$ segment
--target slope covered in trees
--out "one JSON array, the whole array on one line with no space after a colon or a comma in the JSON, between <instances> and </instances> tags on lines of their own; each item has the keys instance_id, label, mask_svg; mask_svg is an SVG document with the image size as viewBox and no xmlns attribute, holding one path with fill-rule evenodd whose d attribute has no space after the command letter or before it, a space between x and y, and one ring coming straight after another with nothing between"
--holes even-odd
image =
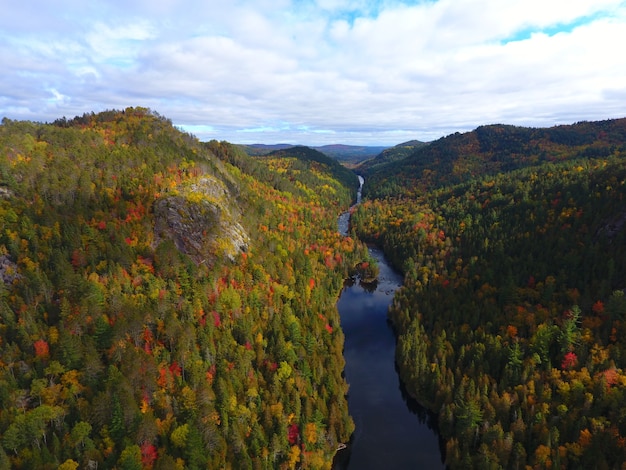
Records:
<instances>
[{"instance_id":1,"label":"slope covered in trees","mask_svg":"<svg viewBox=\"0 0 626 470\"><path fill-rule=\"evenodd\" d=\"M626 119L592 122L581 122L574 125L545 128L528 128L505 125L482 126L471 132L447 136L417 149L401 161L374 168L372 172L367 172L369 184L364 190L373 197L397 195L425 191L445 185L458 184L474 178L549 163L556 163L573 158L602 158L624 150L626 139Z\"/></svg>"},{"instance_id":2,"label":"slope covered in trees","mask_svg":"<svg viewBox=\"0 0 626 470\"><path fill-rule=\"evenodd\" d=\"M375 157L387 148L383 146L363 146L335 144L328 145L308 147L319 152L340 162L346 166L353 166ZM295 146L288 144L276 144L272 145L258 144L244 145L237 145L248 154L254 156L266 155L273 151L289 149Z\"/></svg>"},{"instance_id":3,"label":"slope covered in trees","mask_svg":"<svg viewBox=\"0 0 626 470\"><path fill-rule=\"evenodd\" d=\"M339 161L344 165L349 166L357 165L361 162L375 157L389 147L383 146L368 146L346 145L336 144L334 145L326 145L318 147L312 147L315 149L326 155Z\"/></svg>"},{"instance_id":4,"label":"slope covered in trees","mask_svg":"<svg viewBox=\"0 0 626 470\"><path fill-rule=\"evenodd\" d=\"M303 171L311 169L322 169L334 179L342 183L345 187L352 188L351 198L356 198L356 192L359 185L358 179L354 172L351 171L334 159L317 150L304 146L297 146L293 148L277 150L272 152L267 156L271 159L283 158L288 157L292 159L289 166L293 167L289 176L290 180L301 179L296 177ZM319 180L318 185L323 187L324 183Z\"/></svg>"},{"instance_id":5,"label":"slope covered in trees","mask_svg":"<svg viewBox=\"0 0 626 470\"><path fill-rule=\"evenodd\" d=\"M447 461L451 468L620 468L626 461L626 230L626 152L625 119L542 130L495 126L441 140L419 151L395 167L389 166L368 180L370 197L352 216L358 235L381 244L391 259L406 275L404 287L397 292L389 314L398 333L397 364L408 391L438 415L440 430L447 443Z\"/></svg>"},{"instance_id":6,"label":"slope covered in trees","mask_svg":"<svg viewBox=\"0 0 626 470\"><path fill-rule=\"evenodd\" d=\"M373 158L365 161L358 165L357 170L361 173L372 173L377 169L387 164L404 159L414 153L418 149L424 146L428 145L428 143L415 140L411 140L383 150Z\"/></svg>"},{"instance_id":7,"label":"slope covered in trees","mask_svg":"<svg viewBox=\"0 0 626 470\"><path fill-rule=\"evenodd\" d=\"M367 253L363 246L337 233L336 215L350 205L355 188L340 183L320 164L300 165L296 157L253 159L226 142L199 143L195 138L175 129L167 119L140 107L43 124L2 120L0 136L0 468L328 468L338 443L348 440L354 426L347 412L342 352L343 339L334 302L346 275Z\"/></svg>"}]
</instances>

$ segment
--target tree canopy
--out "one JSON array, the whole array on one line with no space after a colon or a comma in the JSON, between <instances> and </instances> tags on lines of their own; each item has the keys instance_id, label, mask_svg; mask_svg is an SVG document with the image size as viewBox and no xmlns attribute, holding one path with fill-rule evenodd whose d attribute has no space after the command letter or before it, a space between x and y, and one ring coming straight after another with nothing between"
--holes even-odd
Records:
<instances>
[{"instance_id":1,"label":"tree canopy","mask_svg":"<svg viewBox=\"0 0 626 470\"><path fill-rule=\"evenodd\" d=\"M470 133L453 135L418 150L410 157L372 173L366 182L369 198L354 212L353 223L359 236L382 245L391 260L405 273L405 285L397 292L389 315L398 333L397 359L400 373L410 393L439 416L439 429L446 442L447 465L454 468L619 468L626 460L624 408L626 335L624 290L626 286L625 222L626 170L626 119L544 129L527 129L508 126L487 126Z\"/></svg>"},{"instance_id":2,"label":"tree canopy","mask_svg":"<svg viewBox=\"0 0 626 470\"><path fill-rule=\"evenodd\" d=\"M343 280L367 253L365 246L337 233L336 216L351 204L356 186L338 180L324 163L302 163L295 154L253 159L226 142L199 143L195 137L175 129L168 120L145 108L128 108L56 121L49 124L3 120L0 131L0 468L328 468L339 443L347 441L355 428L347 410L342 351L343 340L335 302Z\"/></svg>"}]
</instances>

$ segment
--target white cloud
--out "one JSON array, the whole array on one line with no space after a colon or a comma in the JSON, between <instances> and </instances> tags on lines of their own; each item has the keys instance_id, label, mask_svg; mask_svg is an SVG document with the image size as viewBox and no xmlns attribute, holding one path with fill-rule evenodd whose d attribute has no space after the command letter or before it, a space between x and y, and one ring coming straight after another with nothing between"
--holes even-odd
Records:
<instances>
[{"instance_id":1,"label":"white cloud","mask_svg":"<svg viewBox=\"0 0 626 470\"><path fill-rule=\"evenodd\" d=\"M144 21L143 22L112 26L100 22L95 24L91 30L85 35L85 40L91 59L97 63L101 62L105 63L110 62L117 63L121 65L132 65L138 53L142 46L142 42L154 38L155 34L151 25Z\"/></svg>"},{"instance_id":2,"label":"white cloud","mask_svg":"<svg viewBox=\"0 0 626 470\"><path fill-rule=\"evenodd\" d=\"M14 1L0 24L0 59L5 66L0 81L0 116L50 121L60 116L133 105L148 106L202 137L239 141L322 143L395 143L415 138L425 140L495 122L534 126L623 116L626 84L626 60L615 50L626 41L626 7L617 0L451 0L404 2L397 0L276 0L228 2L208 1L112 1L104 3L64 0L58 8L35 10Z\"/></svg>"}]
</instances>

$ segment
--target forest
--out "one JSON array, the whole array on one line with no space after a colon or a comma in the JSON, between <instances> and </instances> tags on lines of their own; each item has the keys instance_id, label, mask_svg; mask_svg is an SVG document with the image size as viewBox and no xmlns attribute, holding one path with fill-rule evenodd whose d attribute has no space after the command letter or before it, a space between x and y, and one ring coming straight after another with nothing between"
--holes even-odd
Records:
<instances>
[{"instance_id":1,"label":"forest","mask_svg":"<svg viewBox=\"0 0 626 470\"><path fill-rule=\"evenodd\" d=\"M348 441L354 428L346 403L347 385L343 377L343 337L335 304L344 280L368 255L365 244L337 232L336 217L353 203L358 184L355 174L342 172L321 155L283 152L254 159L227 142L203 142L175 128L169 120L146 108L126 108L43 123L2 120L0 132L0 469L166 469L233 468L250 469L329 468L338 445Z\"/></svg>"},{"instance_id":2,"label":"forest","mask_svg":"<svg viewBox=\"0 0 626 470\"><path fill-rule=\"evenodd\" d=\"M409 393L438 416L439 431L446 444L446 464L452 469L520 469L524 468L607 469L626 468L626 206L626 118L543 129L531 129L497 125L481 127L469 133L451 135L419 148L400 161L372 165L366 175L365 200L352 215L353 226L360 238L381 245L390 259L405 275L405 285L396 293L389 315L398 336L396 364Z\"/></svg>"},{"instance_id":3,"label":"forest","mask_svg":"<svg viewBox=\"0 0 626 470\"><path fill-rule=\"evenodd\" d=\"M626 118L539 129L494 124L427 143L412 141L387 150L356 169L366 177L363 202L352 210L351 236L339 235L336 218L353 204L358 186L356 174L315 149L296 147L250 156L243 147L224 142L204 142L174 127L170 120L147 108L127 108L39 123L2 119L0 134L0 469L330 469L338 445L349 442L355 426L348 412L341 324L335 304L345 279L371 264L366 243L376 243L405 277L388 313L397 335L397 368L408 392L436 415L450 469L610 469L626 467Z\"/></svg>"}]
</instances>

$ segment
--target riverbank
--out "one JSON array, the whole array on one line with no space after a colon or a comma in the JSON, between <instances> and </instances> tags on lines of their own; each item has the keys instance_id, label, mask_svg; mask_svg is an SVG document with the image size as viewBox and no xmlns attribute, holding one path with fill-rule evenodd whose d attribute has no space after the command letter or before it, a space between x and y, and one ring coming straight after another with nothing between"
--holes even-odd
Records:
<instances>
[{"instance_id":1,"label":"riverbank","mask_svg":"<svg viewBox=\"0 0 626 470\"><path fill-rule=\"evenodd\" d=\"M355 422L356 429L345 449L337 451L333 464L333 470L377 470L381 468L405 469L424 468L434 469L445 468L434 416L409 396L399 378L395 364L396 336L388 319L387 313L395 292L402 284L403 276L393 269L380 248L369 246L369 255L377 265L378 275L375 282L363 282L357 277L346 280L337 302L337 306L344 335L344 357L346 364L344 371L349 386L348 401L349 411ZM338 218L338 229L343 236L348 236L350 223L350 210ZM359 177L360 185L355 206L360 203L364 179Z\"/></svg>"},{"instance_id":2,"label":"riverbank","mask_svg":"<svg viewBox=\"0 0 626 470\"><path fill-rule=\"evenodd\" d=\"M347 448L337 453L333 467L334 470L356 469L361 470L387 468L402 469L425 468L433 469L444 468L440 450L439 440L430 414L406 394L395 369L395 335L387 318L387 311L395 292L402 284L402 276L389 265L382 251L370 246L370 254L378 262L380 272L377 284L364 285L357 281L347 281L337 303L344 337L345 376L349 384L348 403L350 413L355 422L356 429Z\"/></svg>"}]
</instances>

